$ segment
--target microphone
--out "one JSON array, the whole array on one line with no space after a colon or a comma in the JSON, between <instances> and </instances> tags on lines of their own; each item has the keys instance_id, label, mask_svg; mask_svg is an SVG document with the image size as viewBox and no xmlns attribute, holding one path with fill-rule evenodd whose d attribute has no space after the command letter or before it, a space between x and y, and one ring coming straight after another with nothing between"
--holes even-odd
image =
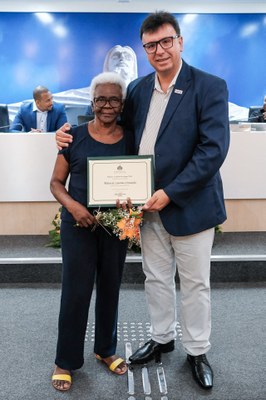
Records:
<instances>
[{"instance_id":1,"label":"microphone","mask_svg":"<svg viewBox=\"0 0 266 400\"><path fill-rule=\"evenodd\" d=\"M14 129L14 126L18 126L22 128L22 130L24 130L24 126L20 123L18 123L14 124L15 125L11 124L2 126L0 126L0 131L1 129L10 128L12 126Z\"/></svg>"},{"instance_id":2,"label":"microphone","mask_svg":"<svg viewBox=\"0 0 266 400\"><path fill-rule=\"evenodd\" d=\"M263 114L259 115L253 117L251 117L247 120L249 121L260 118L261 117L265 118L263 116ZM266 122L266 119L263 120Z\"/></svg>"},{"instance_id":3,"label":"microphone","mask_svg":"<svg viewBox=\"0 0 266 400\"><path fill-rule=\"evenodd\" d=\"M258 115L251 117L248 118L248 121L250 121L254 119L256 119L260 116Z\"/></svg>"}]
</instances>

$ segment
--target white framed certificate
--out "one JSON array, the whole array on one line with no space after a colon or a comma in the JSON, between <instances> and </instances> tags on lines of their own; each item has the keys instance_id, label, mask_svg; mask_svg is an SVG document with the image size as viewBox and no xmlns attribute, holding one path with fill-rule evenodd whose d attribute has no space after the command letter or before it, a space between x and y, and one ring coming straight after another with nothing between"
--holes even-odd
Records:
<instances>
[{"instance_id":1,"label":"white framed certificate","mask_svg":"<svg viewBox=\"0 0 266 400\"><path fill-rule=\"evenodd\" d=\"M134 205L140 205L145 204L152 194L154 186L153 167L153 156L121 156L117 157L87 157L87 206L115 206L117 198L121 202L125 201L129 197Z\"/></svg>"}]
</instances>

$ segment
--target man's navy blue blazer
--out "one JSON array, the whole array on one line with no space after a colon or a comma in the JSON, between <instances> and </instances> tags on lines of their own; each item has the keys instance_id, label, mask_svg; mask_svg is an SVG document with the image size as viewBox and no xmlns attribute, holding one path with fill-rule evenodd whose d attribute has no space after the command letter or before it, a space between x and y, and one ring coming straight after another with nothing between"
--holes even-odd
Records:
<instances>
[{"instance_id":1,"label":"man's navy blue blazer","mask_svg":"<svg viewBox=\"0 0 266 400\"><path fill-rule=\"evenodd\" d=\"M36 129L37 125L36 124L36 111L33 111L33 107L34 102L28 103L23 103L15 117L10 130L15 130L19 131L23 130L27 132L31 130L31 128ZM48 111L47 120L47 132L53 132L60 128L63 124L67 122L67 118L65 110L64 105L57 103L53 103L52 111Z\"/></svg>"},{"instance_id":2,"label":"man's navy blue blazer","mask_svg":"<svg viewBox=\"0 0 266 400\"><path fill-rule=\"evenodd\" d=\"M182 236L194 234L213 227L225 221L226 217L222 182L219 170L223 163L227 154L229 146L228 89L225 81L221 79L190 66L184 62L169 100L158 134L155 146L154 162L155 166L155 190L163 189L172 201L160 213L161 220L167 232L175 236ZM135 151L137 155L155 83L155 72L147 76L133 81L129 86L123 114L123 122L135 135Z\"/></svg>"}]
</instances>

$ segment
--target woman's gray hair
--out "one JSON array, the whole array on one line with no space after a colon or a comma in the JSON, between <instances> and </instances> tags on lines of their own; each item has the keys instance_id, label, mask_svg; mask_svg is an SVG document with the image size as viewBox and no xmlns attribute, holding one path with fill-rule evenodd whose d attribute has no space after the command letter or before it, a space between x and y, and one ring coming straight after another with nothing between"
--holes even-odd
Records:
<instances>
[{"instance_id":1,"label":"woman's gray hair","mask_svg":"<svg viewBox=\"0 0 266 400\"><path fill-rule=\"evenodd\" d=\"M114 84L118 85L121 89L122 93L122 98L125 99L126 95L126 86L125 82L118 73L112 72L103 72L96 76L92 79L90 89L90 95L92 100L95 96L95 90L98 85L103 84Z\"/></svg>"}]
</instances>

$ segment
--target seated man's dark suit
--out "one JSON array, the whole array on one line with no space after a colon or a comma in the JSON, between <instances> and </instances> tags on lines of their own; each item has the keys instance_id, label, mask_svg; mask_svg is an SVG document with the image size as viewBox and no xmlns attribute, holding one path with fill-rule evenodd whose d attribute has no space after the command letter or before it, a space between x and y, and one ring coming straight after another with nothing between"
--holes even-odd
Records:
<instances>
[{"instance_id":1,"label":"seated man's dark suit","mask_svg":"<svg viewBox=\"0 0 266 400\"><path fill-rule=\"evenodd\" d=\"M20 108L13 121L11 128L18 131L22 131L23 130L27 132L37 128L36 121L36 115L37 111L33 111L34 101L29 103L23 103ZM67 117L65 112L64 105L57 103L53 103L53 107L52 110L48 111L47 120L47 132L53 132L60 128L63 124L67 122Z\"/></svg>"}]
</instances>

